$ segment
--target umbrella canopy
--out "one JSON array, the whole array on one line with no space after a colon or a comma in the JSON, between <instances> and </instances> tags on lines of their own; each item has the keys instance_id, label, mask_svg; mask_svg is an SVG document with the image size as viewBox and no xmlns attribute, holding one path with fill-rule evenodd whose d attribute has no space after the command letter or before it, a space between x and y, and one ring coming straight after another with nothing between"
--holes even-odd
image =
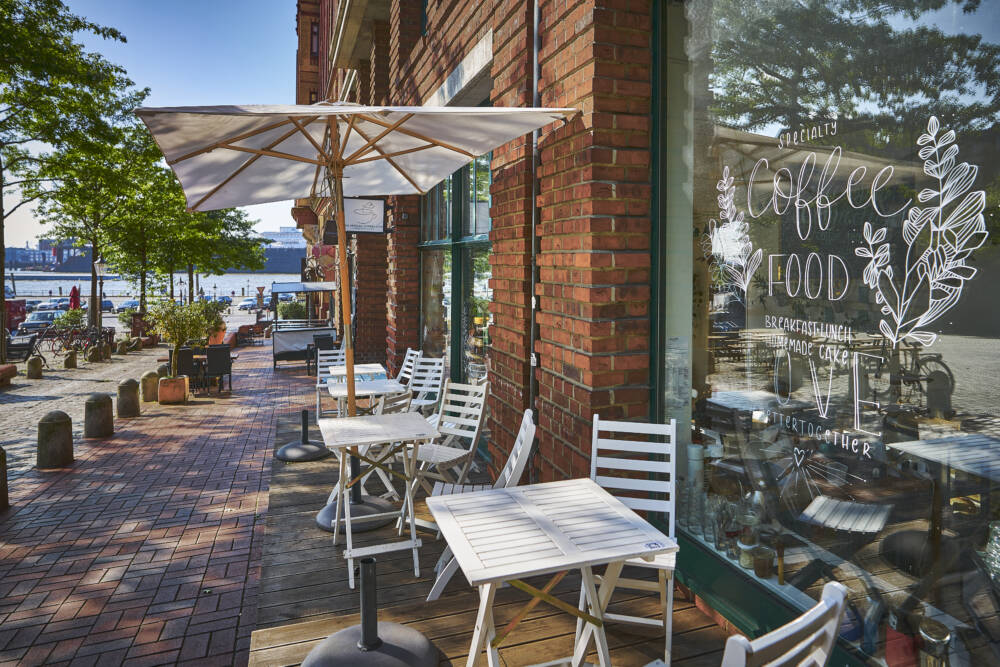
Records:
<instances>
[{"instance_id":1,"label":"umbrella canopy","mask_svg":"<svg viewBox=\"0 0 1000 667\"><path fill-rule=\"evenodd\" d=\"M338 162L343 168L343 196L422 194L466 163L511 140L558 120L566 120L578 112L574 109L470 107L383 107L327 102L310 105L269 105L139 108L136 113L144 121L183 186L190 209L202 211L328 194L324 192L324 169Z\"/></svg>"},{"instance_id":2,"label":"umbrella canopy","mask_svg":"<svg viewBox=\"0 0 1000 667\"><path fill-rule=\"evenodd\" d=\"M199 211L317 196L331 196L336 214L341 287L349 285L343 196L422 194L465 164L498 146L555 121L565 121L577 114L575 109L472 107L394 107L322 102L314 105L271 105L141 108L135 111L148 128L183 187L189 209ZM350 303L342 297L349 416L356 414Z\"/></svg>"}]
</instances>

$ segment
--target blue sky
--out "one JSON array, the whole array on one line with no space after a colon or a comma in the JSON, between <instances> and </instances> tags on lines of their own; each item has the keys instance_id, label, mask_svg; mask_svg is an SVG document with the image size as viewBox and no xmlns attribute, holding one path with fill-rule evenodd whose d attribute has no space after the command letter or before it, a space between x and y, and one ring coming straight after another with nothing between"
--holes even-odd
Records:
<instances>
[{"instance_id":1,"label":"blue sky","mask_svg":"<svg viewBox=\"0 0 1000 667\"><path fill-rule=\"evenodd\" d=\"M73 12L101 24L115 27L125 34L128 43L108 42L88 36L79 37L88 47L125 68L137 86L151 88L151 94L144 103L148 106L273 103L294 103L295 83L295 0L64 0ZM6 224L7 246L21 246L45 232L24 206ZM245 208L250 215L260 219L259 230L276 229L281 225L294 225L289 213L290 201Z\"/></svg>"}]
</instances>

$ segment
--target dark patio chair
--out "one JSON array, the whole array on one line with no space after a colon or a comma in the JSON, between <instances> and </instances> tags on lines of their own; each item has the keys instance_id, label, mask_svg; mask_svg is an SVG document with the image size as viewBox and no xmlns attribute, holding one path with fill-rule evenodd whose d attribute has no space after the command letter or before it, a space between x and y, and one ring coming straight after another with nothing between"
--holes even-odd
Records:
<instances>
[{"instance_id":1,"label":"dark patio chair","mask_svg":"<svg viewBox=\"0 0 1000 667\"><path fill-rule=\"evenodd\" d=\"M315 334L313 337L313 342L316 349L323 350L331 350L335 349L335 342L333 336L330 334Z\"/></svg>"},{"instance_id":2,"label":"dark patio chair","mask_svg":"<svg viewBox=\"0 0 1000 667\"><path fill-rule=\"evenodd\" d=\"M188 347L182 347L177 352L178 357L177 362L178 375L184 375L188 376L191 387L200 385L199 371L193 360L193 350Z\"/></svg>"},{"instance_id":3,"label":"dark patio chair","mask_svg":"<svg viewBox=\"0 0 1000 667\"><path fill-rule=\"evenodd\" d=\"M213 345L207 349L207 360L205 374L206 384L209 384L211 379L215 378L219 378L219 393L221 394L224 376L229 376L229 390L232 391L232 371L231 350L229 345Z\"/></svg>"}]
</instances>

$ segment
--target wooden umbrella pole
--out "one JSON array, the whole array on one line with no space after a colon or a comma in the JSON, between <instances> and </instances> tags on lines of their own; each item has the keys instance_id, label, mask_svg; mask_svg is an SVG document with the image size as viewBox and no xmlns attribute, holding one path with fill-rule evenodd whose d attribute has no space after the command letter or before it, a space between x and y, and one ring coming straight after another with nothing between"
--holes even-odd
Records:
<instances>
[{"instance_id":1,"label":"wooden umbrella pole","mask_svg":"<svg viewBox=\"0 0 1000 667\"><path fill-rule=\"evenodd\" d=\"M347 391L348 416L352 417L357 415L355 387L353 340L351 318L351 306L349 272L347 261L347 241L342 184L343 174L343 162L341 158L334 157L327 169L327 176L330 192L334 205L338 239L338 251L342 317L344 325L344 349ZM331 117L329 121L330 127L331 156L339 156L339 135L335 118Z\"/></svg>"}]
</instances>

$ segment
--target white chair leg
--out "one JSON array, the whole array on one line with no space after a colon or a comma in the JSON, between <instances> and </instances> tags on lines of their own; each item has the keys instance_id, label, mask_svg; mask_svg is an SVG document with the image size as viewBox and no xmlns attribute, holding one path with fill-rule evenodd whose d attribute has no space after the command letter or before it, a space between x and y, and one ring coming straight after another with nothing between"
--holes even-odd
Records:
<instances>
[{"instance_id":1,"label":"white chair leg","mask_svg":"<svg viewBox=\"0 0 1000 667\"><path fill-rule=\"evenodd\" d=\"M458 570L459 567L456 559L452 557L438 574L426 601L433 601L438 599L450 580Z\"/></svg>"},{"instance_id":2,"label":"white chair leg","mask_svg":"<svg viewBox=\"0 0 1000 667\"><path fill-rule=\"evenodd\" d=\"M664 583L663 589L665 594L664 611L665 653L664 663L669 666L671 662L672 638L672 620L674 589L674 585L673 572L669 573L662 571L660 573Z\"/></svg>"}]
</instances>

